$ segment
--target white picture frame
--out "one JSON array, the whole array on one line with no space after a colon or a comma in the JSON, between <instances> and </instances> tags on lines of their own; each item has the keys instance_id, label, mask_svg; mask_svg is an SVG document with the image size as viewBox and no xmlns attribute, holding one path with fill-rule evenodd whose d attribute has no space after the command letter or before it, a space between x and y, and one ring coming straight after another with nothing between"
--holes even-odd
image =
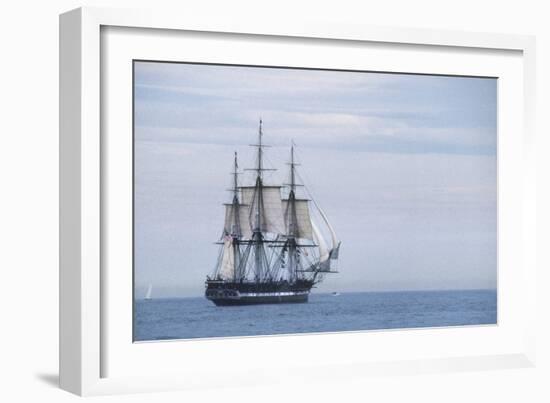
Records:
<instances>
[{"instance_id":1,"label":"white picture frame","mask_svg":"<svg viewBox=\"0 0 550 403\"><path fill-rule=\"evenodd\" d=\"M237 384L242 386L270 382L294 382L298 379L332 380L375 374L403 374L533 366L535 361L535 222L534 93L535 87L534 38L530 36L354 26L324 23L296 25L282 21L208 20L147 10L121 10L97 8L80 8L60 16L60 386L78 395L90 395L193 388L205 388ZM228 340L145 343L137 347L124 335L128 326L127 301L115 306L109 296L126 279L110 276L107 252L113 234L105 230L112 219L104 212L112 208L108 195L113 181L128 189L128 177L108 163L111 154L124 150L125 143L114 144L104 135L111 130L104 95L113 92L115 97L109 100L109 107L125 109L127 105L116 105L116 95L127 90L103 82L105 37L101 35L109 27L131 30L123 34L132 36L133 29L153 29L157 32L192 32L196 38L209 33L276 43L280 41L283 49L288 40L308 45L311 41L337 49L345 44L395 46L397 54L409 46L419 52L447 52L450 58L461 58L463 52L489 57L478 65L479 71L496 69L494 57L508 53L514 57L502 61L503 74L515 99L500 99L499 116L504 120L499 122L499 267L510 266L499 279L499 324L495 327L364 332L340 334L242 338ZM200 364L210 354L224 354L228 345L252 356L266 350L271 352L270 364L244 365L235 369L231 377ZM310 344L341 345L343 339L348 346L381 346L378 353L365 347L365 352L342 351L310 358L307 369L292 362L277 360L279 349L307 349ZM476 75L472 67L447 67L443 61L433 72ZM134 373L131 368L137 361L157 372ZM401 72L422 72L422 67L410 63ZM450 348L458 339L463 342L462 348ZM512 297L522 301L518 306L511 306ZM428 55L426 60L436 63L438 59ZM392 344L394 353L387 354Z\"/></svg>"}]
</instances>

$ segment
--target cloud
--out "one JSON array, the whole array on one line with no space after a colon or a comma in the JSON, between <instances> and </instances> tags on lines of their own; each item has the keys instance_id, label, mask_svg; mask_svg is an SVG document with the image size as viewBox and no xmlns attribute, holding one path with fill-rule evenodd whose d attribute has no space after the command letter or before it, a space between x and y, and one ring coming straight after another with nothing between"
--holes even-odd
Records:
<instances>
[{"instance_id":1,"label":"cloud","mask_svg":"<svg viewBox=\"0 0 550 403\"><path fill-rule=\"evenodd\" d=\"M136 126L146 139L192 142L227 143L249 141L249 136L255 132L258 118L263 117L266 131L274 144L288 144L290 139L310 145L314 142L316 147L348 147L389 152L492 154L496 153L496 82L492 79L485 79L305 70L256 68L183 64L137 63L136 68Z\"/></svg>"}]
</instances>

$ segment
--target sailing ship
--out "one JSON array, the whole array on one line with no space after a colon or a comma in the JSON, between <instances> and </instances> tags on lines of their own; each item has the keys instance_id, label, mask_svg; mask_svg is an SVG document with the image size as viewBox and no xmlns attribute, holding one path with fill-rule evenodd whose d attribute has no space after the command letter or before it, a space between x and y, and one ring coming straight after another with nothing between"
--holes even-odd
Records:
<instances>
[{"instance_id":1,"label":"sailing ship","mask_svg":"<svg viewBox=\"0 0 550 403\"><path fill-rule=\"evenodd\" d=\"M239 170L236 152L234 156L232 178L232 202L225 204L225 224L218 244L220 249L214 273L208 276L205 283L205 297L218 306L278 303L307 303L311 289L329 273L336 273L340 242L326 215L309 193L307 198L298 196L297 188L307 190L297 171L294 142L290 147L289 182L284 184L267 184L264 179L265 171L274 171L264 165L264 149L262 123L260 118L258 134L258 143L251 146L256 148L257 154L255 167L247 170L254 173L253 184L240 186L238 179ZM330 246L319 228L324 228L330 235ZM313 213L316 213L317 223Z\"/></svg>"}]
</instances>

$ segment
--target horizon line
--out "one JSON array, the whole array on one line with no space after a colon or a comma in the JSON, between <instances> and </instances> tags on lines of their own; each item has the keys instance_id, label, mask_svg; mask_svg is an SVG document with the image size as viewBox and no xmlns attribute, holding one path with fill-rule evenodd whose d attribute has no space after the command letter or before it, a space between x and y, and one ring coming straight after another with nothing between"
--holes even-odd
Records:
<instances>
[{"instance_id":1,"label":"horizon line","mask_svg":"<svg viewBox=\"0 0 550 403\"><path fill-rule=\"evenodd\" d=\"M313 293L310 294L325 295L330 295L334 292L341 294L348 294L371 293L391 293L414 292L431 292L466 291L498 291L497 287L493 288L453 288L431 289L413 289L391 290L381 290L359 291L332 291ZM197 298L204 297L203 293L198 295L192 294L194 295L180 296L161 296L151 298L153 299L174 299ZM135 297L134 300L142 300L145 298L143 297Z\"/></svg>"}]
</instances>

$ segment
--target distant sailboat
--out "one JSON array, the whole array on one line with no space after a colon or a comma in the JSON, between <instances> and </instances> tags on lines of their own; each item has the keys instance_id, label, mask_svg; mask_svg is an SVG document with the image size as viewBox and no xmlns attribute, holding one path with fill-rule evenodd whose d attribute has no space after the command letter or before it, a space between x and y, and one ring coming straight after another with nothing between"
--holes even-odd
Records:
<instances>
[{"instance_id":1,"label":"distant sailboat","mask_svg":"<svg viewBox=\"0 0 550 403\"><path fill-rule=\"evenodd\" d=\"M147 300L151 300L152 298L152 284L149 284L146 294L144 299Z\"/></svg>"}]
</instances>

